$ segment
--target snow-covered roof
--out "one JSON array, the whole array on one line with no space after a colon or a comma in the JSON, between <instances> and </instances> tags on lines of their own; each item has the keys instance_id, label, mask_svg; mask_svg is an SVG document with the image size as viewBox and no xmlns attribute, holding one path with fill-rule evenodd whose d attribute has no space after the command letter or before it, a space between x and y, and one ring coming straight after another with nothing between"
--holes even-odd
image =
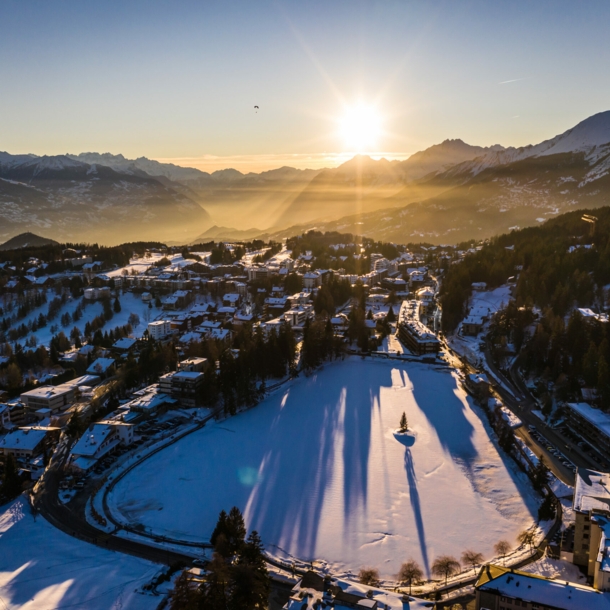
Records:
<instances>
[{"instance_id":1,"label":"snow-covered roof","mask_svg":"<svg viewBox=\"0 0 610 610\"><path fill-rule=\"evenodd\" d=\"M602 593L590 587L565 581L556 580L541 576L518 571L495 565L487 565L482 568L475 586L481 591L491 591L506 597L517 598L542 605L570 610L610 610L610 594Z\"/></svg>"},{"instance_id":2,"label":"snow-covered roof","mask_svg":"<svg viewBox=\"0 0 610 610\"><path fill-rule=\"evenodd\" d=\"M101 424L97 423L90 426L72 449L72 454L76 456L81 456L90 457L94 456L99 449L99 447L113 432L113 426L106 424Z\"/></svg>"},{"instance_id":3,"label":"snow-covered roof","mask_svg":"<svg viewBox=\"0 0 610 610\"><path fill-rule=\"evenodd\" d=\"M44 430L33 429L29 428L24 430L20 429L9 433L0 439L0 449L4 450L21 451L33 451L44 439L48 431Z\"/></svg>"},{"instance_id":4,"label":"snow-covered roof","mask_svg":"<svg viewBox=\"0 0 610 610\"><path fill-rule=\"evenodd\" d=\"M115 342L113 346L116 349L124 350L128 350L136 344L136 339L127 337L124 337Z\"/></svg>"},{"instance_id":5,"label":"snow-covered roof","mask_svg":"<svg viewBox=\"0 0 610 610\"><path fill-rule=\"evenodd\" d=\"M582 468L577 469L574 491L573 506L574 510L583 512L588 511L593 509L610 510L610 474Z\"/></svg>"},{"instance_id":6,"label":"snow-covered roof","mask_svg":"<svg viewBox=\"0 0 610 610\"><path fill-rule=\"evenodd\" d=\"M98 374L104 373L111 367L115 364L115 360L111 358L98 358L89 367L86 372L93 375Z\"/></svg>"},{"instance_id":7,"label":"snow-covered roof","mask_svg":"<svg viewBox=\"0 0 610 610\"><path fill-rule=\"evenodd\" d=\"M55 396L59 396L73 391L73 384L66 383L58 386L41 386L21 394L21 399L28 398L39 398L46 399Z\"/></svg>"},{"instance_id":8,"label":"snow-covered roof","mask_svg":"<svg viewBox=\"0 0 610 610\"><path fill-rule=\"evenodd\" d=\"M607 414L598 409L593 408L588 403L582 402L577 403L567 403L567 407L577 413L602 432L607 436L610 437L610 415Z\"/></svg>"}]
</instances>

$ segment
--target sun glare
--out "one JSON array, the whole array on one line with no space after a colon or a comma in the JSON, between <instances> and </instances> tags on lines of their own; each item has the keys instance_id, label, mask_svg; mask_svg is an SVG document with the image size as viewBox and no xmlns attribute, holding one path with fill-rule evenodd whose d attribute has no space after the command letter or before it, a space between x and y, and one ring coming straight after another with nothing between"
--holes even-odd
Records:
<instances>
[{"instance_id":1,"label":"sun glare","mask_svg":"<svg viewBox=\"0 0 610 610\"><path fill-rule=\"evenodd\" d=\"M352 152L360 153L373 151L378 147L381 130L381 120L378 112L374 107L361 104L348 108L339 122L340 128L340 134L346 147Z\"/></svg>"}]
</instances>

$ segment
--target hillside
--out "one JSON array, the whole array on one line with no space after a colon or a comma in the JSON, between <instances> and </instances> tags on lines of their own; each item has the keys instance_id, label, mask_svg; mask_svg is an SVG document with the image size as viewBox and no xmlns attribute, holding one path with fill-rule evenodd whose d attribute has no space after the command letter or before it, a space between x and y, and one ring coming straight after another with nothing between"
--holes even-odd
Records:
<instances>
[{"instance_id":1,"label":"hillside","mask_svg":"<svg viewBox=\"0 0 610 610\"><path fill-rule=\"evenodd\" d=\"M503 148L496 146L491 149L468 145L460 140L448 140L417 153L403 161L374 160L369 157L359 155L334 169L323 170L313 179L277 220L274 226L279 229L296 222L311 222L328 221L355 213L361 214L396 205L400 206L432 197L447 189L447 184L427 182L423 178L432 173L437 173L491 151Z\"/></svg>"},{"instance_id":2,"label":"hillside","mask_svg":"<svg viewBox=\"0 0 610 610\"><path fill-rule=\"evenodd\" d=\"M599 301L600 288L610 284L610 207L603 208L572 211L550 220L541 226L518 230L495 237L480 250L466 257L464 261L449 268L442 282L441 297L443 305L443 324L446 329L453 329L464 314L466 301L470 295L472 282L485 282L492 288L504 284L508 277L518 275L515 293L518 305L531 304L543 309L550 307L559 315L565 315L573 304L583 307L604 307L605 303ZM590 224L582 220L583 213L591 214L598 218L593 236Z\"/></svg>"},{"instance_id":3,"label":"hillside","mask_svg":"<svg viewBox=\"0 0 610 610\"><path fill-rule=\"evenodd\" d=\"M0 238L7 238L14 233L37 228L50 232L59 239L69 241L98 241L111 244L131 240L135 236L143 240L155 238L186 241L211 224L209 214L199 204L178 190L144 173L120 171L104 166L77 161L66 156L38 157L27 155L12 156L7 153L0 153Z\"/></svg>"},{"instance_id":4,"label":"hillside","mask_svg":"<svg viewBox=\"0 0 610 610\"><path fill-rule=\"evenodd\" d=\"M26 232L18 235L1 244L0 245L0 250L11 250L28 247L37 247L49 245L58 245L58 242L51 239L39 236L29 232Z\"/></svg>"}]
</instances>

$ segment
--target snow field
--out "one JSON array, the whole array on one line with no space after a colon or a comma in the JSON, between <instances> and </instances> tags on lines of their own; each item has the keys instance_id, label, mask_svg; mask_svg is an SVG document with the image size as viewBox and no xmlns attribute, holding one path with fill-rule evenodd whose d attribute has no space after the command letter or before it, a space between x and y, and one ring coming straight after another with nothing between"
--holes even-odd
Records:
<instances>
[{"instance_id":1,"label":"snow field","mask_svg":"<svg viewBox=\"0 0 610 610\"><path fill-rule=\"evenodd\" d=\"M39 516L34 520L26 500L21 497L4 507L0 513L0 598L3 607L25 610L52 610L64 608L86 608L90 610L154 610L161 598L134 592L150 581L159 570L160 566L147 561L101 549L73 538L56 529Z\"/></svg>"},{"instance_id":2,"label":"snow field","mask_svg":"<svg viewBox=\"0 0 610 610\"><path fill-rule=\"evenodd\" d=\"M332 570L356 573L364 565L377 567L383 576L391 577L408 557L417 560L428 575L435 557L445 553L459 556L467 548L482 552L487 559L494 555L493 544L504 538L516 546L516 534L532 525L539 501L524 473L490 441L488 425L482 412L472 405L453 374L418 363L393 364L353 358L331 365L309 378L302 377L255 408L223 422L210 424L145 461L118 483L108 501L115 517L131 524L140 524L163 536L195 541L208 541L220 511L236 505L244 512L248 528L258 530L269 552L281 557L325 561ZM404 410L417 437L411 447L403 444L392 435Z\"/></svg>"}]
</instances>

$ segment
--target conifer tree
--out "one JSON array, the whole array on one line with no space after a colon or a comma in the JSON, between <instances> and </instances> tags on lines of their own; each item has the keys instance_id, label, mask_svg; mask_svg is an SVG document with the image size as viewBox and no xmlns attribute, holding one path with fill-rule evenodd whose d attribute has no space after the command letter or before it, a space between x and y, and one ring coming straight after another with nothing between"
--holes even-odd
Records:
<instances>
[{"instance_id":1,"label":"conifer tree","mask_svg":"<svg viewBox=\"0 0 610 610\"><path fill-rule=\"evenodd\" d=\"M407 432L408 430L408 423L407 418L405 412L403 412L400 421L399 428L400 432Z\"/></svg>"}]
</instances>

